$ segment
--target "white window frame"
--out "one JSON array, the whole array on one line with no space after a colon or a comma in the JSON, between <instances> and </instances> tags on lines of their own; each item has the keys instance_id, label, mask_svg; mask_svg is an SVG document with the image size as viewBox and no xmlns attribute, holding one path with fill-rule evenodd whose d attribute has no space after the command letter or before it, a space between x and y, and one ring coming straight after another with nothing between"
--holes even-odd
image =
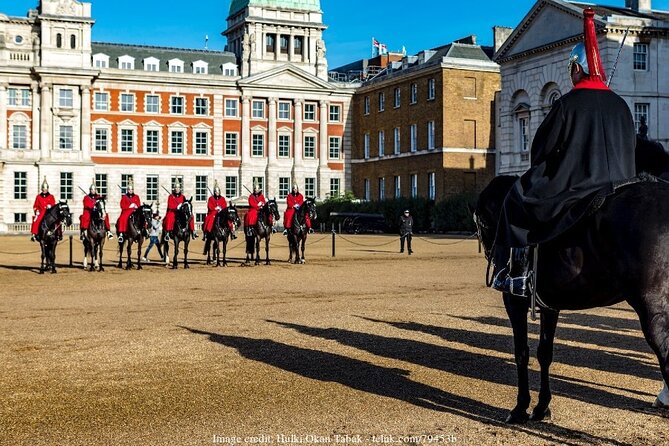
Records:
<instances>
[{"instance_id":1,"label":"white window frame","mask_svg":"<svg viewBox=\"0 0 669 446\"><path fill-rule=\"evenodd\" d=\"M400 127L395 127L394 130L394 153L395 155L399 155L401 151L401 132Z\"/></svg>"},{"instance_id":2,"label":"white window frame","mask_svg":"<svg viewBox=\"0 0 669 446\"><path fill-rule=\"evenodd\" d=\"M73 187L74 183L73 179L74 175L73 172L62 172L61 170L59 177L59 191L61 200L73 200L73 195L74 189Z\"/></svg>"},{"instance_id":3,"label":"white window frame","mask_svg":"<svg viewBox=\"0 0 669 446\"><path fill-rule=\"evenodd\" d=\"M364 200L369 201L370 201L371 197L371 183L369 179L365 177L363 184L363 196Z\"/></svg>"},{"instance_id":4,"label":"white window frame","mask_svg":"<svg viewBox=\"0 0 669 446\"><path fill-rule=\"evenodd\" d=\"M210 154L211 149L210 144L211 138L209 129L195 128L193 131L193 147L194 155L203 156L211 155ZM202 150L201 141L197 140L202 137L203 134L205 138L204 153L199 153L200 150Z\"/></svg>"},{"instance_id":5,"label":"white window frame","mask_svg":"<svg viewBox=\"0 0 669 446\"><path fill-rule=\"evenodd\" d=\"M363 145L363 151L364 149L363 155L364 159L369 159L370 157L370 136L369 132L364 134Z\"/></svg>"},{"instance_id":6,"label":"white window frame","mask_svg":"<svg viewBox=\"0 0 669 446\"><path fill-rule=\"evenodd\" d=\"M73 125L64 125L62 124L58 126L58 146L59 150L65 150L70 151L74 150L75 144L75 129ZM69 129L69 136L67 134L68 132L65 130Z\"/></svg>"},{"instance_id":7,"label":"white window frame","mask_svg":"<svg viewBox=\"0 0 669 446\"><path fill-rule=\"evenodd\" d=\"M92 131L92 137L93 141L92 148L94 153L106 152L110 152L111 136L111 125L94 125ZM98 132L105 132L105 139L98 138ZM104 142L104 146L103 144L98 145L98 143L101 143Z\"/></svg>"},{"instance_id":8,"label":"white window frame","mask_svg":"<svg viewBox=\"0 0 669 446\"><path fill-rule=\"evenodd\" d=\"M253 100L252 103L252 119L258 120L259 119L265 119L265 101L259 100Z\"/></svg>"},{"instance_id":9,"label":"white window frame","mask_svg":"<svg viewBox=\"0 0 669 446\"><path fill-rule=\"evenodd\" d=\"M309 122L315 122L317 117L316 108L317 108L317 104L312 102L307 102L304 104L303 117L304 121Z\"/></svg>"},{"instance_id":10,"label":"white window frame","mask_svg":"<svg viewBox=\"0 0 669 446\"><path fill-rule=\"evenodd\" d=\"M290 191L290 177L279 177L278 188L278 198L281 199L285 199L288 195Z\"/></svg>"},{"instance_id":11,"label":"white window frame","mask_svg":"<svg viewBox=\"0 0 669 446\"><path fill-rule=\"evenodd\" d=\"M394 108L400 108L401 106L401 89L400 87L396 87L394 90Z\"/></svg>"},{"instance_id":12,"label":"white window frame","mask_svg":"<svg viewBox=\"0 0 669 446\"><path fill-rule=\"evenodd\" d=\"M410 152L413 153L417 152L417 124L411 124L410 129Z\"/></svg>"},{"instance_id":13,"label":"white window frame","mask_svg":"<svg viewBox=\"0 0 669 446\"><path fill-rule=\"evenodd\" d=\"M175 59L171 59L167 61L168 67L168 72L173 73L177 73L181 74L184 73L184 61L180 59L176 58Z\"/></svg>"},{"instance_id":14,"label":"white window frame","mask_svg":"<svg viewBox=\"0 0 669 446\"><path fill-rule=\"evenodd\" d=\"M341 106L336 104L329 106L329 122L341 122Z\"/></svg>"},{"instance_id":15,"label":"white window frame","mask_svg":"<svg viewBox=\"0 0 669 446\"><path fill-rule=\"evenodd\" d=\"M634 71L648 71L649 63L649 53L650 48L648 43L642 42L635 42L633 45L633 67Z\"/></svg>"},{"instance_id":16,"label":"white window frame","mask_svg":"<svg viewBox=\"0 0 669 446\"><path fill-rule=\"evenodd\" d=\"M418 101L418 87L417 83L412 83L410 87L410 104L412 105L417 103Z\"/></svg>"},{"instance_id":17,"label":"white window frame","mask_svg":"<svg viewBox=\"0 0 669 446\"><path fill-rule=\"evenodd\" d=\"M194 97L194 110L196 116L210 116L210 101L208 97L200 96L202 97ZM204 108L202 105L198 105L198 102L202 102L200 101L204 101ZM205 111L201 114L202 109Z\"/></svg>"},{"instance_id":18,"label":"white window frame","mask_svg":"<svg viewBox=\"0 0 669 446\"><path fill-rule=\"evenodd\" d=\"M136 97L134 93L124 92L119 95L119 111L123 113L134 113L136 108ZM131 105L131 109L126 109L128 104L124 99L129 99L127 98L132 98Z\"/></svg>"},{"instance_id":19,"label":"white window frame","mask_svg":"<svg viewBox=\"0 0 669 446\"><path fill-rule=\"evenodd\" d=\"M277 157L279 158L286 159L290 158L291 150L291 135L288 133L279 133L277 140ZM286 150L286 154L282 154L282 150ZM287 147L284 145L287 139Z\"/></svg>"},{"instance_id":20,"label":"white window frame","mask_svg":"<svg viewBox=\"0 0 669 446\"><path fill-rule=\"evenodd\" d=\"M646 124L650 129L650 103L634 103L633 115L635 128L637 134L639 132L640 120L642 116L646 118Z\"/></svg>"},{"instance_id":21,"label":"white window frame","mask_svg":"<svg viewBox=\"0 0 669 446\"><path fill-rule=\"evenodd\" d=\"M410 198L414 198L418 197L418 175L416 174L410 174Z\"/></svg>"},{"instance_id":22,"label":"white window frame","mask_svg":"<svg viewBox=\"0 0 669 446\"><path fill-rule=\"evenodd\" d=\"M185 96L177 95L171 95L170 98L170 115L184 115L186 111L186 100ZM174 111L178 109L175 107L180 107L182 111ZM181 103L179 106L177 103L179 98Z\"/></svg>"},{"instance_id":23,"label":"white window frame","mask_svg":"<svg viewBox=\"0 0 669 446\"><path fill-rule=\"evenodd\" d=\"M397 199L401 198L401 176L399 175L395 175L394 178L394 198Z\"/></svg>"},{"instance_id":24,"label":"white window frame","mask_svg":"<svg viewBox=\"0 0 669 446\"><path fill-rule=\"evenodd\" d=\"M436 80L433 78L429 79L428 80L428 89L427 100L430 101L435 99L436 97Z\"/></svg>"},{"instance_id":25,"label":"white window frame","mask_svg":"<svg viewBox=\"0 0 669 446\"><path fill-rule=\"evenodd\" d=\"M435 121L428 121L427 126L428 141L427 146L428 150L434 150L435 148Z\"/></svg>"},{"instance_id":26,"label":"white window frame","mask_svg":"<svg viewBox=\"0 0 669 446\"><path fill-rule=\"evenodd\" d=\"M316 195L316 178L314 177L305 177L305 181L304 188L305 197L315 197Z\"/></svg>"},{"instance_id":27,"label":"white window frame","mask_svg":"<svg viewBox=\"0 0 669 446\"><path fill-rule=\"evenodd\" d=\"M143 61L144 71L151 72L159 72L160 70L160 60L154 57L150 57L143 59Z\"/></svg>"},{"instance_id":28,"label":"white window frame","mask_svg":"<svg viewBox=\"0 0 669 446\"><path fill-rule=\"evenodd\" d=\"M381 112L385 111L385 93L383 92L379 92L378 95L378 111Z\"/></svg>"},{"instance_id":29,"label":"white window frame","mask_svg":"<svg viewBox=\"0 0 669 446\"><path fill-rule=\"evenodd\" d=\"M379 130L378 135L378 155L380 158L385 156L385 131L383 130Z\"/></svg>"},{"instance_id":30,"label":"white window frame","mask_svg":"<svg viewBox=\"0 0 669 446\"><path fill-rule=\"evenodd\" d=\"M19 123L11 123L11 148L14 150L27 150L29 146L29 128L28 123L23 122ZM20 132L17 132L18 129L24 129Z\"/></svg>"},{"instance_id":31,"label":"white window frame","mask_svg":"<svg viewBox=\"0 0 669 446\"><path fill-rule=\"evenodd\" d=\"M234 63L227 63L221 65L221 72L224 76L228 76L233 77L238 76L238 68L236 64Z\"/></svg>"},{"instance_id":32,"label":"white window frame","mask_svg":"<svg viewBox=\"0 0 669 446\"><path fill-rule=\"evenodd\" d=\"M170 127L168 131L169 155L174 156L182 156L187 154L188 140L188 135L187 128L179 126L180 127ZM183 137L181 152L175 152L175 137L177 133L182 133Z\"/></svg>"},{"instance_id":33,"label":"white window frame","mask_svg":"<svg viewBox=\"0 0 669 446\"><path fill-rule=\"evenodd\" d=\"M316 159L317 135L309 133L304 135L303 151L304 159ZM306 151L311 150L311 155ZM312 142L307 143L307 139Z\"/></svg>"},{"instance_id":34,"label":"white window frame","mask_svg":"<svg viewBox=\"0 0 669 446\"><path fill-rule=\"evenodd\" d=\"M238 177L233 175L226 175L225 180L225 191L226 197L231 198L238 196Z\"/></svg>"},{"instance_id":35,"label":"white window frame","mask_svg":"<svg viewBox=\"0 0 669 446\"><path fill-rule=\"evenodd\" d=\"M288 101L278 101L277 114L278 120L287 121L291 120L291 114L292 103Z\"/></svg>"},{"instance_id":36,"label":"white window frame","mask_svg":"<svg viewBox=\"0 0 669 446\"><path fill-rule=\"evenodd\" d=\"M331 136L329 139L329 152L328 150L329 159L336 160L341 159L341 137L335 136Z\"/></svg>"},{"instance_id":37,"label":"white window frame","mask_svg":"<svg viewBox=\"0 0 669 446\"><path fill-rule=\"evenodd\" d=\"M224 137L224 156L229 157L235 157L239 156L239 132L225 132ZM229 145L232 141L228 139L229 135L230 137L234 136L234 153L228 153L228 149Z\"/></svg>"},{"instance_id":38,"label":"white window frame","mask_svg":"<svg viewBox=\"0 0 669 446\"><path fill-rule=\"evenodd\" d=\"M209 179L207 175L195 175L195 187L194 200L198 202L202 202L207 201L208 197L208 181Z\"/></svg>"},{"instance_id":39,"label":"white window frame","mask_svg":"<svg viewBox=\"0 0 669 446\"><path fill-rule=\"evenodd\" d=\"M225 117L237 117L239 116L238 112L239 108L239 102L238 98L225 98ZM234 104L234 107L231 105Z\"/></svg>"},{"instance_id":40,"label":"white window frame","mask_svg":"<svg viewBox=\"0 0 669 446\"><path fill-rule=\"evenodd\" d=\"M378 200L381 201L385 200L385 177L379 177L378 180Z\"/></svg>"},{"instance_id":41,"label":"white window frame","mask_svg":"<svg viewBox=\"0 0 669 446\"><path fill-rule=\"evenodd\" d=\"M109 111L109 97L110 97L108 92L100 91L94 91L94 111Z\"/></svg>"},{"instance_id":42,"label":"white window frame","mask_svg":"<svg viewBox=\"0 0 669 446\"><path fill-rule=\"evenodd\" d=\"M14 171L14 193L13 195L15 200L28 200L27 189L27 182L28 184L27 176L27 172L23 171Z\"/></svg>"},{"instance_id":43,"label":"white window frame","mask_svg":"<svg viewBox=\"0 0 669 446\"><path fill-rule=\"evenodd\" d=\"M154 174L146 175L146 201L159 201L160 188L159 186L160 182L159 175Z\"/></svg>"},{"instance_id":44,"label":"white window frame","mask_svg":"<svg viewBox=\"0 0 669 446\"><path fill-rule=\"evenodd\" d=\"M330 197L337 197L341 195L341 179L338 177L333 177L335 178L330 178Z\"/></svg>"},{"instance_id":45,"label":"white window frame","mask_svg":"<svg viewBox=\"0 0 669 446\"><path fill-rule=\"evenodd\" d=\"M518 146L521 153L529 153L529 114L525 113L517 115L518 135Z\"/></svg>"},{"instance_id":46,"label":"white window frame","mask_svg":"<svg viewBox=\"0 0 669 446\"><path fill-rule=\"evenodd\" d=\"M92 64L93 68L99 68L97 69L108 68L109 66L109 56L105 54L101 53L98 53L92 56Z\"/></svg>"},{"instance_id":47,"label":"white window frame","mask_svg":"<svg viewBox=\"0 0 669 446\"><path fill-rule=\"evenodd\" d=\"M365 96L364 99L364 113L365 115L369 115L370 113L370 98L369 96Z\"/></svg>"},{"instance_id":48,"label":"white window frame","mask_svg":"<svg viewBox=\"0 0 669 446\"><path fill-rule=\"evenodd\" d=\"M200 60L192 62L192 70L194 74L204 74L204 75L208 74L208 63L204 61Z\"/></svg>"},{"instance_id":49,"label":"white window frame","mask_svg":"<svg viewBox=\"0 0 669 446\"><path fill-rule=\"evenodd\" d=\"M74 108L74 93L73 89L69 88L59 88L59 92L58 103L59 108Z\"/></svg>"},{"instance_id":50,"label":"white window frame","mask_svg":"<svg viewBox=\"0 0 669 446\"><path fill-rule=\"evenodd\" d=\"M119 126L118 133L118 154L133 154L137 152L137 130L136 126L122 125L124 126ZM132 138L132 144L130 152L122 149L124 143L123 134L125 132L131 132Z\"/></svg>"},{"instance_id":51,"label":"white window frame","mask_svg":"<svg viewBox=\"0 0 669 446\"><path fill-rule=\"evenodd\" d=\"M267 143L266 138L264 132L252 132L251 139L251 156L255 158L261 158L265 156L266 145ZM261 137L262 145L262 154L255 154L254 152L256 148L256 139Z\"/></svg>"},{"instance_id":52,"label":"white window frame","mask_svg":"<svg viewBox=\"0 0 669 446\"><path fill-rule=\"evenodd\" d=\"M124 70L134 70L135 66L135 58L131 56L127 55L123 55L118 58L118 68Z\"/></svg>"},{"instance_id":53,"label":"white window frame","mask_svg":"<svg viewBox=\"0 0 669 446\"><path fill-rule=\"evenodd\" d=\"M158 155L162 154L162 127L151 125L153 126L144 126L144 136L143 140L144 144L144 153L151 155ZM157 142L156 140L157 145L155 147L156 151L149 151L149 145L148 147L149 138L148 133L149 131L153 132L157 132Z\"/></svg>"},{"instance_id":54,"label":"white window frame","mask_svg":"<svg viewBox=\"0 0 669 446\"><path fill-rule=\"evenodd\" d=\"M429 172L428 175L428 199L431 200L435 200L436 198L436 173L434 172Z\"/></svg>"},{"instance_id":55,"label":"white window frame","mask_svg":"<svg viewBox=\"0 0 669 446\"><path fill-rule=\"evenodd\" d=\"M144 109L145 113L154 114L159 114L161 109L161 95L157 94L146 94L145 97ZM149 98L157 98L157 102L155 104L151 103L150 105L149 101ZM153 106L154 105L158 108L155 110L151 110L149 109L149 105Z\"/></svg>"}]
</instances>

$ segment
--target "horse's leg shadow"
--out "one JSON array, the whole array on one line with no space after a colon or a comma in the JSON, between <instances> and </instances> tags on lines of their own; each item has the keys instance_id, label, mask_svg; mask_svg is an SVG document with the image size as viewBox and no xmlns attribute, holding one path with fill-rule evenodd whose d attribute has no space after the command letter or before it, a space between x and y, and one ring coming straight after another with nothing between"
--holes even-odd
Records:
<instances>
[{"instance_id":1,"label":"horse's leg shadow","mask_svg":"<svg viewBox=\"0 0 669 446\"><path fill-rule=\"evenodd\" d=\"M558 321L559 311L555 311L547 309L542 309L540 317L540 339L537 352L537 356L540 366L541 382L538 403L534 408L530 417L531 421L540 421L551 418L551 412L549 406L551 399L551 394L549 380L549 369L553 359L553 351L555 332Z\"/></svg>"}]
</instances>

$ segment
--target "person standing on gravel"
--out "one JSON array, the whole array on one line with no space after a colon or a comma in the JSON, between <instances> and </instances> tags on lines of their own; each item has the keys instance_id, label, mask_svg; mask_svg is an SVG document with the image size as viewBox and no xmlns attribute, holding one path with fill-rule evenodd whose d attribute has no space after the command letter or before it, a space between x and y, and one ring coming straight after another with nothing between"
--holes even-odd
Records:
<instances>
[{"instance_id":1,"label":"person standing on gravel","mask_svg":"<svg viewBox=\"0 0 669 446\"><path fill-rule=\"evenodd\" d=\"M413 219L408 208L400 217L399 223L400 235L400 253L404 253L404 246L405 238L407 243L408 255L410 255L413 253L412 248L412 243Z\"/></svg>"}]
</instances>

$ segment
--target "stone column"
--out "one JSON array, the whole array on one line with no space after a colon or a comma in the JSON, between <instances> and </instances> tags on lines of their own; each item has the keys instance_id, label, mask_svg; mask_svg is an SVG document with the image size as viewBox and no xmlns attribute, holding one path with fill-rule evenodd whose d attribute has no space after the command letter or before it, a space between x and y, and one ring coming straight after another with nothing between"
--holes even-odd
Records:
<instances>
[{"instance_id":1,"label":"stone column","mask_svg":"<svg viewBox=\"0 0 669 446\"><path fill-rule=\"evenodd\" d=\"M41 108L40 119L41 123L40 127L40 139L41 159L47 159L50 157L52 136L52 114L51 110L52 106L52 84L42 83L41 85Z\"/></svg>"},{"instance_id":2,"label":"stone column","mask_svg":"<svg viewBox=\"0 0 669 446\"><path fill-rule=\"evenodd\" d=\"M89 86L81 86L81 123L80 136L81 156L83 161L89 161L91 154L91 94Z\"/></svg>"},{"instance_id":3,"label":"stone column","mask_svg":"<svg viewBox=\"0 0 669 446\"><path fill-rule=\"evenodd\" d=\"M8 140L7 113L7 89L8 85L4 83L0 83L0 149L5 149L10 147Z\"/></svg>"},{"instance_id":4,"label":"stone column","mask_svg":"<svg viewBox=\"0 0 669 446\"><path fill-rule=\"evenodd\" d=\"M303 127L302 123L303 115L303 99L296 99L294 102L294 163L295 167L302 167L303 163Z\"/></svg>"},{"instance_id":5,"label":"stone column","mask_svg":"<svg viewBox=\"0 0 669 446\"><path fill-rule=\"evenodd\" d=\"M40 150L40 125L41 121L40 117L41 115L40 104L39 87L38 83L34 82L31 84L32 102L32 106L31 135L31 150Z\"/></svg>"},{"instance_id":6,"label":"stone column","mask_svg":"<svg viewBox=\"0 0 669 446\"><path fill-rule=\"evenodd\" d=\"M328 131L327 114L329 102L324 100L320 100L319 121L319 149L318 156L319 160L318 167L318 174L319 196L324 198L328 192L329 194L329 183L325 180L329 180L329 176L325 176L328 171Z\"/></svg>"},{"instance_id":7,"label":"stone column","mask_svg":"<svg viewBox=\"0 0 669 446\"><path fill-rule=\"evenodd\" d=\"M242 125L240 139L241 161L242 167L246 166L247 167L250 161L250 153L251 139L250 128L251 96L243 96L241 101L242 113Z\"/></svg>"},{"instance_id":8,"label":"stone column","mask_svg":"<svg viewBox=\"0 0 669 446\"><path fill-rule=\"evenodd\" d=\"M275 46L274 59L276 62L279 58L280 50L280 39L281 35L279 29L278 31L278 27L275 34Z\"/></svg>"},{"instance_id":9,"label":"stone column","mask_svg":"<svg viewBox=\"0 0 669 446\"><path fill-rule=\"evenodd\" d=\"M270 97L268 101L269 105L268 128L268 156L269 164L272 165L276 164L277 160L277 104L278 98L274 97Z\"/></svg>"}]
</instances>

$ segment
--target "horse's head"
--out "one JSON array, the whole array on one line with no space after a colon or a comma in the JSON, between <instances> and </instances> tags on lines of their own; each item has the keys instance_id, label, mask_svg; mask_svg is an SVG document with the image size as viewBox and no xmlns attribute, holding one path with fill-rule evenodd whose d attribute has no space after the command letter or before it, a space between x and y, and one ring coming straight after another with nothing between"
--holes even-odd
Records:
<instances>
[{"instance_id":1,"label":"horse's head","mask_svg":"<svg viewBox=\"0 0 669 446\"><path fill-rule=\"evenodd\" d=\"M62 222L63 222L65 226L72 226L72 218L69 206L66 201L60 201L55 207L57 215L57 219Z\"/></svg>"},{"instance_id":2,"label":"horse's head","mask_svg":"<svg viewBox=\"0 0 669 446\"><path fill-rule=\"evenodd\" d=\"M101 198L97 200L96 199L95 205L93 211L93 218L96 220L102 220L105 218L106 212L106 203L104 199L105 198Z\"/></svg>"},{"instance_id":3,"label":"horse's head","mask_svg":"<svg viewBox=\"0 0 669 446\"><path fill-rule=\"evenodd\" d=\"M239 227L241 225L241 221L236 207L234 204L230 204L227 209L227 218L231 221L232 221L235 226L235 227Z\"/></svg>"},{"instance_id":4,"label":"horse's head","mask_svg":"<svg viewBox=\"0 0 669 446\"><path fill-rule=\"evenodd\" d=\"M278 206L275 198L271 198L273 199L268 200L266 204L268 212L273 216L275 222L280 220L280 214L278 210Z\"/></svg>"},{"instance_id":5,"label":"horse's head","mask_svg":"<svg viewBox=\"0 0 669 446\"><path fill-rule=\"evenodd\" d=\"M486 258L490 259L491 252L497 231L497 227L504 201L509 191L518 178L514 176L498 176L491 181L481 193L477 202L475 210L473 214L477 230L477 236L483 247Z\"/></svg>"},{"instance_id":6,"label":"horse's head","mask_svg":"<svg viewBox=\"0 0 669 446\"><path fill-rule=\"evenodd\" d=\"M151 221L153 214L153 205L144 203L138 210L141 212L142 219L144 220L144 224L147 225Z\"/></svg>"},{"instance_id":7,"label":"horse's head","mask_svg":"<svg viewBox=\"0 0 669 446\"><path fill-rule=\"evenodd\" d=\"M316 206L315 199L313 198L306 198L303 204L303 206L310 219L313 221L317 218Z\"/></svg>"},{"instance_id":8,"label":"horse's head","mask_svg":"<svg viewBox=\"0 0 669 446\"><path fill-rule=\"evenodd\" d=\"M184 201L179 209L181 213L185 218L187 221L191 217L193 213L192 204L193 196L189 199Z\"/></svg>"}]
</instances>

